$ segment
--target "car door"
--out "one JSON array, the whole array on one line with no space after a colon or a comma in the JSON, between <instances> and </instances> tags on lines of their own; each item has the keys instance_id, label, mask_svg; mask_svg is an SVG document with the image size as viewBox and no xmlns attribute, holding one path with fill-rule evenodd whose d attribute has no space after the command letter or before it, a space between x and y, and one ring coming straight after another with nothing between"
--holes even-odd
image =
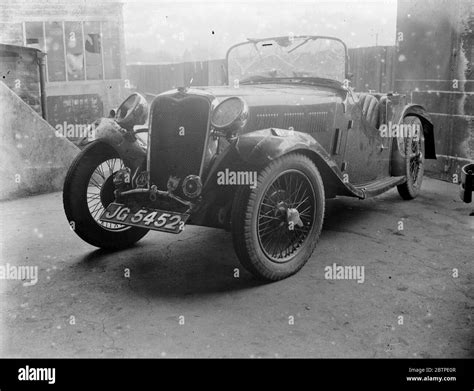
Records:
<instances>
[{"instance_id":1,"label":"car door","mask_svg":"<svg viewBox=\"0 0 474 391\"><path fill-rule=\"evenodd\" d=\"M389 175L390 139L386 137L382 137L380 132L377 127L380 125L373 121L371 122L364 111L363 100L363 94L356 95L352 93L348 93L344 102L347 135L345 138L345 147L342 168L344 173L348 175L347 179L351 183L355 185L365 184ZM380 106L380 102L377 102L377 108L381 113L384 108ZM377 99L372 96L369 95L369 99Z\"/></svg>"}]
</instances>

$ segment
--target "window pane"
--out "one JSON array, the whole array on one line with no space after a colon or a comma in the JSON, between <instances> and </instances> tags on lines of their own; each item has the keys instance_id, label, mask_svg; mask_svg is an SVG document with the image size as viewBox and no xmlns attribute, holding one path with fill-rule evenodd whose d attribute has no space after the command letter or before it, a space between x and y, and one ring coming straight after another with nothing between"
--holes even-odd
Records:
<instances>
[{"instance_id":1,"label":"window pane","mask_svg":"<svg viewBox=\"0 0 474 391\"><path fill-rule=\"evenodd\" d=\"M102 27L103 39L104 60L105 66L105 79L121 79L120 65L121 67L120 44L120 39L119 41L120 34L119 27L117 23L109 22L104 22Z\"/></svg>"},{"instance_id":2,"label":"window pane","mask_svg":"<svg viewBox=\"0 0 474 391\"><path fill-rule=\"evenodd\" d=\"M100 31L100 22L84 22L85 47L86 65L86 72L88 80L96 80L103 79L102 56L101 40Z\"/></svg>"},{"instance_id":3,"label":"window pane","mask_svg":"<svg viewBox=\"0 0 474 391\"><path fill-rule=\"evenodd\" d=\"M0 23L0 42L6 44L18 45L23 46L23 36L22 27L21 23Z\"/></svg>"},{"instance_id":4,"label":"window pane","mask_svg":"<svg viewBox=\"0 0 474 391\"><path fill-rule=\"evenodd\" d=\"M35 48L40 50L44 52L45 51L43 29L43 22L26 22L25 24L26 42L26 46Z\"/></svg>"},{"instance_id":5,"label":"window pane","mask_svg":"<svg viewBox=\"0 0 474 391\"><path fill-rule=\"evenodd\" d=\"M65 72L65 64L64 47L62 23L60 22L49 22L45 24L46 40L47 60L49 81L66 81Z\"/></svg>"},{"instance_id":6,"label":"window pane","mask_svg":"<svg viewBox=\"0 0 474 391\"><path fill-rule=\"evenodd\" d=\"M65 22L66 55L66 62L69 81L84 80L84 60L82 28L81 22Z\"/></svg>"}]
</instances>

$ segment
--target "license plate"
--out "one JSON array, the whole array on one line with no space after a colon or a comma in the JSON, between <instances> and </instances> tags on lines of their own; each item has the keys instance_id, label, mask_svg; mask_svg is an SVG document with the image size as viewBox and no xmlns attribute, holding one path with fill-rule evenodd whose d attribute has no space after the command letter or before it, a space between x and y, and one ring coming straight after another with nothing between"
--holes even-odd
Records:
<instances>
[{"instance_id":1,"label":"license plate","mask_svg":"<svg viewBox=\"0 0 474 391\"><path fill-rule=\"evenodd\" d=\"M141 208L133 211L125 205L116 203L111 203L102 214L100 218L101 221L132 226L173 233L179 233L183 230L189 215L173 212L147 208Z\"/></svg>"}]
</instances>

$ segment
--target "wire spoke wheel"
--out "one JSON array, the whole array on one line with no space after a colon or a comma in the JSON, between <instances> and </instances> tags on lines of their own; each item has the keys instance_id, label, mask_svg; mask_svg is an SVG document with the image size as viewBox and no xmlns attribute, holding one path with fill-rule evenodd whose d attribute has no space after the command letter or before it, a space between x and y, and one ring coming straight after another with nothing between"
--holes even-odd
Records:
<instances>
[{"instance_id":1,"label":"wire spoke wheel","mask_svg":"<svg viewBox=\"0 0 474 391\"><path fill-rule=\"evenodd\" d=\"M313 224L315 209L314 190L308 178L302 172L291 170L280 174L268 188L261 202L258 214L258 236L262 249L267 257L275 262L284 262L293 257L308 236ZM294 221L288 221L288 210L293 211Z\"/></svg>"},{"instance_id":2,"label":"wire spoke wheel","mask_svg":"<svg viewBox=\"0 0 474 391\"><path fill-rule=\"evenodd\" d=\"M413 184L416 186L420 180L419 175L420 169L423 164L422 143L421 136L417 138L411 138L407 140L407 145L408 143L407 149L410 154L409 157L410 161L409 162L409 174L413 181Z\"/></svg>"},{"instance_id":3,"label":"wire spoke wheel","mask_svg":"<svg viewBox=\"0 0 474 391\"><path fill-rule=\"evenodd\" d=\"M240 187L236 194L232 209L232 233L234 248L240 261L245 268L256 276L265 280L276 281L287 277L299 271L309 259L315 248L322 228L325 204L324 185L320 174L315 164L309 157L299 153L291 153L277 159L260 169L256 188Z\"/></svg>"},{"instance_id":4,"label":"wire spoke wheel","mask_svg":"<svg viewBox=\"0 0 474 391\"><path fill-rule=\"evenodd\" d=\"M105 222L98 220L106 207L115 200L115 187L113 182L114 174L124 167L124 163L117 152L107 144L95 141L89 144L76 156L67 173L63 189L63 203L66 216L71 227L76 234L87 243L100 248L111 250L116 250L130 247L146 235L149 230L143 228Z\"/></svg>"},{"instance_id":5,"label":"wire spoke wheel","mask_svg":"<svg viewBox=\"0 0 474 391\"><path fill-rule=\"evenodd\" d=\"M404 173L406 177L406 182L397 186L399 193L403 199L408 200L414 199L419 194L423 180L424 170L424 146L423 127L419 118L415 116L408 116L403 119L403 125L408 126L412 132L416 132L419 134L412 134L399 141L399 147L400 154L404 160Z\"/></svg>"},{"instance_id":6,"label":"wire spoke wheel","mask_svg":"<svg viewBox=\"0 0 474 391\"><path fill-rule=\"evenodd\" d=\"M112 158L103 162L95 168L89 180L87 191L87 205L92 218L102 227L111 231L122 231L130 228L129 227L121 224L117 224L108 222L104 222L99 219L106 207L113 201L114 197L113 193L114 189L113 182L113 174L125 167L122 160L118 158Z\"/></svg>"}]
</instances>

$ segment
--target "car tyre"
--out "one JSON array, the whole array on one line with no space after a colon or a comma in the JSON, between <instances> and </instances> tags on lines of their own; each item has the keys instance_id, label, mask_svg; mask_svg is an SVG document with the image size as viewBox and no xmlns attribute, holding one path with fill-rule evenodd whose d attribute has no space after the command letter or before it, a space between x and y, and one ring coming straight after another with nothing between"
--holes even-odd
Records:
<instances>
[{"instance_id":1,"label":"car tyre","mask_svg":"<svg viewBox=\"0 0 474 391\"><path fill-rule=\"evenodd\" d=\"M240 187L236 194L233 205L231 218L234 249L240 261L245 268L259 278L269 281L276 281L291 276L302 268L313 252L321 232L324 217L325 199L323 182L317 168L311 159L301 154L294 153L278 158L259 171L256 188ZM293 223L293 229L289 229L291 224L288 215Z\"/></svg>"},{"instance_id":2,"label":"car tyre","mask_svg":"<svg viewBox=\"0 0 474 391\"><path fill-rule=\"evenodd\" d=\"M100 213L114 200L113 171L120 167L121 161L118 154L113 148L102 142L93 142L77 155L67 173L63 190L63 203L65 212L71 228L82 239L93 246L111 250L127 248L145 236L148 230L142 228L116 225L99 221ZM102 173L97 171L105 164L110 166L110 170L102 169ZM101 184L97 194L93 192L95 184ZM110 162L114 162L114 166L112 167Z\"/></svg>"},{"instance_id":3,"label":"car tyre","mask_svg":"<svg viewBox=\"0 0 474 391\"><path fill-rule=\"evenodd\" d=\"M401 197L405 200L411 200L417 197L421 189L424 172L424 141L422 124L419 118L415 116L406 116L403 121L403 124L407 124L413 126L417 126L420 131L419 139L412 137L406 137L398 140L399 150L403 156L405 168L405 173L407 180L402 184L397 186L397 189Z\"/></svg>"}]
</instances>

